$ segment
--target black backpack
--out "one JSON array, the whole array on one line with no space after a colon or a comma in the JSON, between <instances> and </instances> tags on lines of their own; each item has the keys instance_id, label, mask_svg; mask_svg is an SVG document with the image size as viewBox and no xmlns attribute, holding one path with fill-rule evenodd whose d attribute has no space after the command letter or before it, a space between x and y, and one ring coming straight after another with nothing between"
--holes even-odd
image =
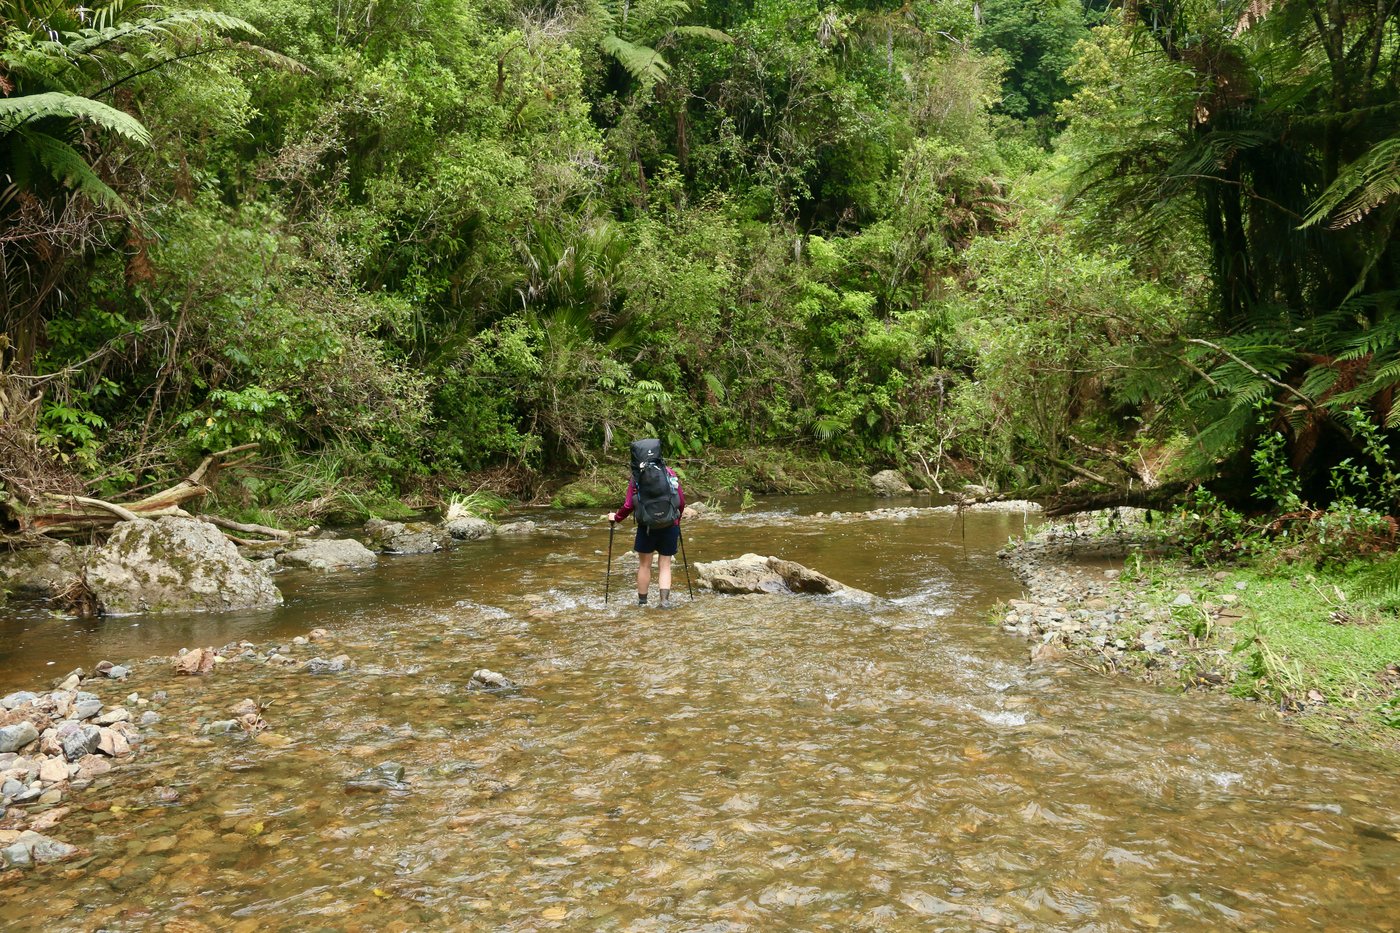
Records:
<instances>
[{"instance_id":1,"label":"black backpack","mask_svg":"<svg viewBox=\"0 0 1400 933\"><path fill-rule=\"evenodd\" d=\"M661 456L659 439L646 439L631 442L632 477L636 488L635 511L637 522L651 530L663 530L675 524L680 515L678 485L668 474Z\"/></svg>"}]
</instances>

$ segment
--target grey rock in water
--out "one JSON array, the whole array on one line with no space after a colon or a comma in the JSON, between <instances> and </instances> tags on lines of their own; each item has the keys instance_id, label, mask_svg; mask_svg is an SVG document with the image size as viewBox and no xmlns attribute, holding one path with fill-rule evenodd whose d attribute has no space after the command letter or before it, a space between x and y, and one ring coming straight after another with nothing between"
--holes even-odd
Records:
<instances>
[{"instance_id":1,"label":"grey rock in water","mask_svg":"<svg viewBox=\"0 0 1400 933\"><path fill-rule=\"evenodd\" d=\"M378 558L375 553L358 541L351 539L318 539L300 542L296 548L280 554L277 559L285 566L304 568L326 572L368 568L377 564Z\"/></svg>"},{"instance_id":2,"label":"grey rock in water","mask_svg":"<svg viewBox=\"0 0 1400 933\"><path fill-rule=\"evenodd\" d=\"M15 752L39 738L39 731L32 722L22 721L8 726L0 727L0 753L7 752Z\"/></svg>"},{"instance_id":3,"label":"grey rock in water","mask_svg":"<svg viewBox=\"0 0 1400 933\"><path fill-rule=\"evenodd\" d=\"M467 686L469 690L484 691L503 691L517 688L515 683L499 673L483 668L473 672Z\"/></svg>"},{"instance_id":4,"label":"grey rock in water","mask_svg":"<svg viewBox=\"0 0 1400 933\"><path fill-rule=\"evenodd\" d=\"M537 530L537 523L527 520L513 522L504 524L497 527L496 531L498 535L507 536L516 536L534 534Z\"/></svg>"},{"instance_id":5,"label":"grey rock in water","mask_svg":"<svg viewBox=\"0 0 1400 933\"><path fill-rule=\"evenodd\" d=\"M874 599L871 594L851 587L795 562L750 553L731 560L696 563L697 584L726 594L765 594L784 595L807 594L831 595L856 602L868 603Z\"/></svg>"},{"instance_id":6,"label":"grey rock in water","mask_svg":"<svg viewBox=\"0 0 1400 933\"><path fill-rule=\"evenodd\" d=\"M107 542L95 549L85 577L103 611L109 614L155 613L177 611L216 611L271 607L283 601L269 574L250 565L215 525L190 518L167 516L154 520L118 522Z\"/></svg>"},{"instance_id":7,"label":"grey rock in water","mask_svg":"<svg viewBox=\"0 0 1400 933\"><path fill-rule=\"evenodd\" d=\"M65 542L44 539L39 545L0 553L0 589L33 595L52 597L81 582L83 555L79 549Z\"/></svg>"},{"instance_id":8,"label":"grey rock in water","mask_svg":"<svg viewBox=\"0 0 1400 933\"><path fill-rule=\"evenodd\" d=\"M897 470L884 470L870 476L870 484L876 495L885 497L910 495L915 491Z\"/></svg>"},{"instance_id":9,"label":"grey rock in water","mask_svg":"<svg viewBox=\"0 0 1400 933\"><path fill-rule=\"evenodd\" d=\"M385 762L368 769L346 783L347 791L358 791L379 792L408 790L409 785L403 782L404 767L394 762Z\"/></svg>"},{"instance_id":10,"label":"grey rock in water","mask_svg":"<svg viewBox=\"0 0 1400 933\"><path fill-rule=\"evenodd\" d=\"M60 727L59 733L61 746L64 756L70 761L75 761L96 751L101 738L101 730L96 725L81 725L67 731Z\"/></svg>"},{"instance_id":11,"label":"grey rock in water","mask_svg":"<svg viewBox=\"0 0 1400 933\"><path fill-rule=\"evenodd\" d=\"M364 531L374 548L387 553L408 554L429 553L446 547L452 536L445 530L426 522L403 523L372 519L364 525Z\"/></svg>"},{"instance_id":12,"label":"grey rock in water","mask_svg":"<svg viewBox=\"0 0 1400 933\"><path fill-rule=\"evenodd\" d=\"M106 676L112 679L121 681L126 679L130 674L130 669L122 665L115 665L105 672Z\"/></svg>"},{"instance_id":13,"label":"grey rock in water","mask_svg":"<svg viewBox=\"0 0 1400 933\"><path fill-rule=\"evenodd\" d=\"M139 724L144 727L148 727L160 722L162 718L159 713L152 711L146 711L140 716Z\"/></svg>"},{"instance_id":14,"label":"grey rock in water","mask_svg":"<svg viewBox=\"0 0 1400 933\"><path fill-rule=\"evenodd\" d=\"M303 665L302 672L315 675L343 672L351 665L350 656L342 654L332 659L318 657L310 659Z\"/></svg>"},{"instance_id":15,"label":"grey rock in water","mask_svg":"<svg viewBox=\"0 0 1400 933\"><path fill-rule=\"evenodd\" d=\"M62 861L72 857L80 851L74 846L37 833L24 833L20 838L21 844L29 844L32 858L36 863L45 864Z\"/></svg>"},{"instance_id":16,"label":"grey rock in water","mask_svg":"<svg viewBox=\"0 0 1400 933\"><path fill-rule=\"evenodd\" d=\"M241 730L238 720L232 719L209 722L201 729L201 733L207 735L225 734Z\"/></svg>"},{"instance_id":17,"label":"grey rock in water","mask_svg":"<svg viewBox=\"0 0 1400 933\"><path fill-rule=\"evenodd\" d=\"M11 710L38 699L38 695L28 691L20 691L6 695L3 699L0 699L0 706L7 710Z\"/></svg>"},{"instance_id":18,"label":"grey rock in water","mask_svg":"<svg viewBox=\"0 0 1400 933\"><path fill-rule=\"evenodd\" d=\"M27 867L32 864L31 849L20 842L16 842L0 851L0 863L9 868L16 868Z\"/></svg>"},{"instance_id":19,"label":"grey rock in water","mask_svg":"<svg viewBox=\"0 0 1400 933\"><path fill-rule=\"evenodd\" d=\"M490 537L495 533L496 529L494 524L484 519L473 517L460 517L445 521L441 527L452 538L458 540L475 540Z\"/></svg>"},{"instance_id":20,"label":"grey rock in water","mask_svg":"<svg viewBox=\"0 0 1400 933\"><path fill-rule=\"evenodd\" d=\"M79 853L79 848L33 831L25 831L9 846L0 850L0 859L6 867L26 867L33 863L46 864L62 861L73 857Z\"/></svg>"}]
</instances>

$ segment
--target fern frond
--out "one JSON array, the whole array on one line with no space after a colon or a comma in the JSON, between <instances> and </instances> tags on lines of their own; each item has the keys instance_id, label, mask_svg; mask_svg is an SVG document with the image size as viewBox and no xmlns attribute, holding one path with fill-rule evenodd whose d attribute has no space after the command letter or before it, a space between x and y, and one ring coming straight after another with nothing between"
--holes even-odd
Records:
<instances>
[{"instance_id":1,"label":"fern frond","mask_svg":"<svg viewBox=\"0 0 1400 933\"><path fill-rule=\"evenodd\" d=\"M670 31L674 35L702 39L721 44L733 44L736 40L729 34L721 30L700 26L677 26Z\"/></svg>"},{"instance_id":2,"label":"fern frond","mask_svg":"<svg viewBox=\"0 0 1400 933\"><path fill-rule=\"evenodd\" d=\"M603 39L601 45L604 51L615 59L635 79L648 86L663 82L667 78L670 68L658 51L650 47L632 43L616 35L609 35Z\"/></svg>"},{"instance_id":3,"label":"fern frond","mask_svg":"<svg viewBox=\"0 0 1400 933\"><path fill-rule=\"evenodd\" d=\"M123 213L130 213L130 209L120 196L99 178L88 163L79 152L66 142L44 133L26 131L22 133L29 151L51 176L66 187L98 203Z\"/></svg>"},{"instance_id":4,"label":"fern frond","mask_svg":"<svg viewBox=\"0 0 1400 933\"><path fill-rule=\"evenodd\" d=\"M140 144L150 142L150 132L137 120L127 113L97 101L81 96L56 92L38 94L0 99L0 133L14 132L28 122L51 118L61 118L86 121Z\"/></svg>"},{"instance_id":5,"label":"fern frond","mask_svg":"<svg viewBox=\"0 0 1400 933\"><path fill-rule=\"evenodd\" d=\"M73 55L92 55L109 45L131 39L157 39L192 28L205 27L219 33L244 33L255 37L262 35L251 23L231 15L205 10L176 10L159 17L142 19L103 28L80 30L65 34L67 52Z\"/></svg>"},{"instance_id":6,"label":"fern frond","mask_svg":"<svg viewBox=\"0 0 1400 933\"><path fill-rule=\"evenodd\" d=\"M1358 222L1384 203L1400 195L1400 136L1395 136L1376 144L1364 155L1346 167L1314 203L1310 212L1301 225L1304 229L1331 217L1330 228L1339 229Z\"/></svg>"},{"instance_id":7,"label":"fern frond","mask_svg":"<svg viewBox=\"0 0 1400 933\"><path fill-rule=\"evenodd\" d=\"M726 400L727 392L721 380L712 373L707 372L704 377L707 386L718 402L722 403Z\"/></svg>"}]
</instances>

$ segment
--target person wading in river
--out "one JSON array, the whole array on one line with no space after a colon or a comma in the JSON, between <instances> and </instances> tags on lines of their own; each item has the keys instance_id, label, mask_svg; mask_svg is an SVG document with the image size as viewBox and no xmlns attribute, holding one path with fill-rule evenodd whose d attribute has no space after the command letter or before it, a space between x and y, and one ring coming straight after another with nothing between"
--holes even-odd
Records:
<instances>
[{"instance_id":1,"label":"person wading in river","mask_svg":"<svg viewBox=\"0 0 1400 933\"><path fill-rule=\"evenodd\" d=\"M638 606L647 604L651 576L652 554L658 553L659 572L660 608L670 608L672 560L677 551L681 531L680 526L685 506L684 494L677 474L662 462L659 439L645 439L631 442L631 473L623 506L606 516L611 523L619 522L635 512L637 527L634 547L639 556L637 579Z\"/></svg>"}]
</instances>

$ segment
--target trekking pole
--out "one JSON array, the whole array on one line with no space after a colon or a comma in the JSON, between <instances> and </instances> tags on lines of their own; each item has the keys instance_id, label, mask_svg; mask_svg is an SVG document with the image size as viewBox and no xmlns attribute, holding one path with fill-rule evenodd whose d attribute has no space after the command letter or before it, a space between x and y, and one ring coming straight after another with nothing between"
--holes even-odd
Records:
<instances>
[{"instance_id":1,"label":"trekking pole","mask_svg":"<svg viewBox=\"0 0 1400 933\"><path fill-rule=\"evenodd\" d=\"M685 554L683 534L680 531L678 525L678 535L683 561L685 567L690 600L693 601L694 597L693 588L688 560Z\"/></svg>"},{"instance_id":2,"label":"trekking pole","mask_svg":"<svg viewBox=\"0 0 1400 933\"><path fill-rule=\"evenodd\" d=\"M605 580L605 606L607 605L610 586L610 576L613 541L616 523L610 520L610 527L607 566L607 574Z\"/></svg>"}]
</instances>

